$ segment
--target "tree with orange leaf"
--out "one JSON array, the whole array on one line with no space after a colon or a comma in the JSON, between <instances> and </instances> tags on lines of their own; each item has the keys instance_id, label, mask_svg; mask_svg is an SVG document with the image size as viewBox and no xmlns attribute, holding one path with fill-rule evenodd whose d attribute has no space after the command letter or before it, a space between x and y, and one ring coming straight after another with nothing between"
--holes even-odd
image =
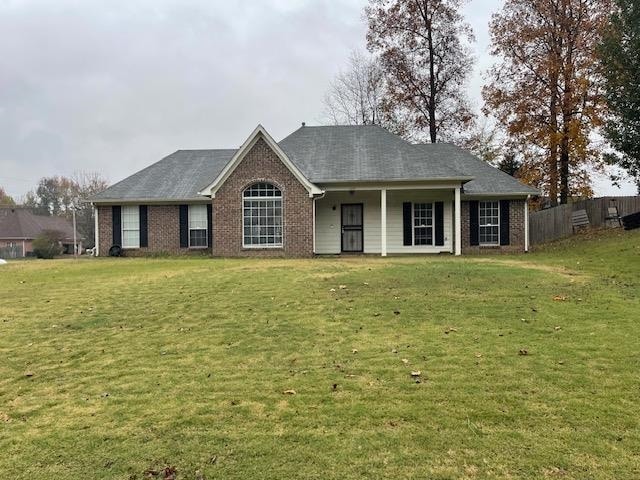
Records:
<instances>
[{"instance_id":1,"label":"tree with orange leaf","mask_svg":"<svg viewBox=\"0 0 640 480\"><path fill-rule=\"evenodd\" d=\"M611 7L609 0L506 0L502 10L494 15L490 23L493 53L499 60L490 71L490 84L484 87L485 113L493 115L506 130L511 141L519 146L525 157L525 161L520 171L523 179L540 188L549 196L552 205L567 203L572 196L592 196L589 172L603 168L602 145L594 140L594 135L603 124L606 104L601 91L602 81L598 74L597 47Z\"/></svg>"}]
</instances>

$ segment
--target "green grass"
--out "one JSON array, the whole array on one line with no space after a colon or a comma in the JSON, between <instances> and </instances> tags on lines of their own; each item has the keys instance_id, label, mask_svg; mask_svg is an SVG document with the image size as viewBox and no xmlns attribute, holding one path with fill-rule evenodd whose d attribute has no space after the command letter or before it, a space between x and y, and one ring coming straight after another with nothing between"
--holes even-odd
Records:
<instances>
[{"instance_id":1,"label":"green grass","mask_svg":"<svg viewBox=\"0 0 640 480\"><path fill-rule=\"evenodd\" d=\"M145 471L175 466L179 479L196 479L196 470L207 479L339 479L364 478L467 479L613 479L640 478L640 325L640 232L612 232L553 245L530 255L491 257L437 257L317 259L311 260L99 259L16 262L0 268L0 470L7 479L146 479ZM421 384L413 381L410 371L421 370Z\"/></svg>"}]
</instances>

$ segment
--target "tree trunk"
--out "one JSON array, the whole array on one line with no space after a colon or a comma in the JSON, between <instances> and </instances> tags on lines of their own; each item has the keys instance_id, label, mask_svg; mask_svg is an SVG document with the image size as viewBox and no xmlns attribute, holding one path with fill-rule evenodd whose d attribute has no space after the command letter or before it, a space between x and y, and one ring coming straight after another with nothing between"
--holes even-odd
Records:
<instances>
[{"instance_id":1,"label":"tree trunk","mask_svg":"<svg viewBox=\"0 0 640 480\"><path fill-rule=\"evenodd\" d=\"M561 143L560 154L560 204L567 204L569 199L569 162L570 158L569 149L569 134L565 126Z\"/></svg>"},{"instance_id":2,"label":"tree trunk","mask_svg":"<svg viewBox=\"0 0 640 480\"><path fill-rule=\"evenodd\" d=\"M429 79L429 100L428 104L429 122L430 143L436 143L437 139L436 118L436 96L435 73L435 63L433 41L433 30L431 21L429 20L426 25L427 29L429 56L429 68L430 72ZM425 4L425 10L427 7Z\"/></svg>"}]
</instances>

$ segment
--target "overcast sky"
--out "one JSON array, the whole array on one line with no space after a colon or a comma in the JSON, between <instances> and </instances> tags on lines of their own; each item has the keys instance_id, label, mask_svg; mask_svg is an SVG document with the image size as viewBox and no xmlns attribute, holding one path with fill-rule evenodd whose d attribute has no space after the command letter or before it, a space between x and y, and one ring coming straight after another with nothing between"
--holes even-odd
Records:
<instances>
[{"instance_id":1,"label":"overcast sky","mask_svg":"<svg viewBox=\"0 0 640 480\"><path fill-rule=\"evenodd\" d=\"M0 0L0 183L12 196L21 197L45 175L70 175L80 170L100 173L113 183L181 148L233 148L240 145L259 122L263 124L278 141L304 122L317 125L322 119L322 98L332 77L345 66L350 50L365 47L365 25L361 14L367 0L108 0ZM482 73L489 66L487 21L500 8L501 0L472 0L464 11L476 34L477 67L470 85L470 95L479 109ZM597 182L597 194L617 193L603 178ZM621 192L634 194L630 185Z\"/></svg>"}]
</instances>

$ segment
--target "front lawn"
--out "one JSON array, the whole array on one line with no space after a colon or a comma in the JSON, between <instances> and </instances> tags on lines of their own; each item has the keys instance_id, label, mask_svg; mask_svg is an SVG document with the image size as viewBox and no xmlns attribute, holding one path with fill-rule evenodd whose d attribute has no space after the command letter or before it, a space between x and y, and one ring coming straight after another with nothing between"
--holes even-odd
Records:
<instances>
[{"instance_id":1,"label":"front lawn","mask_svg":"<svg viewBox=\"0 0 640 480\"><path fill-rule=\"evenodd\" d=\"M356 258L297 260L145 259L95 259L17 262L0 267L0 472L8 479L133 479L173 477L180 479L353 479L357 478L472 479L640 479L640 232L615 232L561 243L529 255L489 257Z\"/></svg>"}]
</instances>

